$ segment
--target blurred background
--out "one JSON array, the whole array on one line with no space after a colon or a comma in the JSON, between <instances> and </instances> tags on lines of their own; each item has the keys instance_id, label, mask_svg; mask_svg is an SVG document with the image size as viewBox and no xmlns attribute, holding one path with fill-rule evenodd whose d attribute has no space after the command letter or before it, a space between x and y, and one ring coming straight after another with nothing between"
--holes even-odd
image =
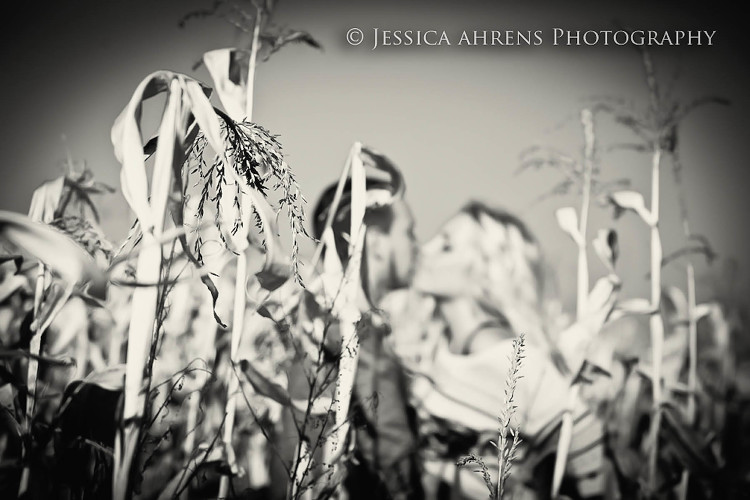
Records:
<instances>
[{"instance_id":1,"label":"blurred background","mask_svg":"<svg viewBox=\"0 0 750 500\"><path fill-rule=\"evenodd\" d=\"M420 239L424 241L469 198L482 200L520 214L538 237L556 275L557 287L569 311L575 302L575 247L558 228L553 211L561 206L579 206L578 192L539 200L563 177L552 168L519 173L522 152L535 145L552 147L580 159L583 137L578 117L581 109L600 96L625 98L644 110L649 102L640 55L632 47L553 47L550 35L552 27L571 29L687 29L716 30L712 46L653 48L656 71L664 87L673 85L675 99L685 102L707 95L728 98L732 105L700 107L680 125L678 142L691 229L708 238L721 258L710 268L700 261L697 268L699 302L720 292L747 302L750 233L745 218L750 209L746 163L750 153L750 105L745 34L737 8L718 3L692 5L681 2L568 2L563 6L549 2L418 2L372 1L348 2L284 0L278 4L276 23L310 32L324 47L323 53L304 46L287 48L259 67L256 83L254 120L278 135L312 210L318 193L338 176L350 145L357 139L383 152L403 169ZM110 127L141 78L158 69L176 70L209 81L205 68L191 69L205 51L240 44L247 36L221 18L191 19L181 28L178 21L191 10L211 8L213 1L139 0L108 2L78 0L65 2L12 4L4 15L0 55L5 66L0 84L3 96L1 209L26 212L33 188L63 172L67 149L75 160L84 160L98 179L118 187L119 168L109 139ZM383 47L372 51L372 28L446 30L455 42L462 29L545 30L545 44L537 47ZM616 227L621 241L619 272L625 279L624 297L648 296L648 229L632 214L614 222L608 209L593 207L589 229ZM597 121L602 180L626 178L649 199L650 157L637 152L607 151L607 146L636 139L604 116ZM662 236L666 254L685 245L670 163L663 170ZM132 220L120 191L100 200L104 228L111 241L123 239ZM359 47L348 46L344 36L350 27L361 27L368 39ZM684 288L684 271L668 267L664 282Z\"/></svg>"}]
</instances>

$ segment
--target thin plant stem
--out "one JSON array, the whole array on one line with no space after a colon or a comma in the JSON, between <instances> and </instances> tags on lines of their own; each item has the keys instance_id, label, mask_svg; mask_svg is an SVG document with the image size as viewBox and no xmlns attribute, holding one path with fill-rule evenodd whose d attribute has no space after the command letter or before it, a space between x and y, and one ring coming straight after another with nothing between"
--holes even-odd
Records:
<instances>
[{"instance_id":1,"label":"thin plant stem","mask_svg":"<svg viewBox=\"0 0 750 500\"><path fill-rule=\"evenodd\" d=\"M688 313L689 341L688 351L689 355L688 382L689 393L687 405L688 424L693 425L695 421L696 415L697 367L697 357L698 353L697 338L696 294L694 267L692 263L687 263Z\"/></svg>"},{"instance_id":2,"label":"thin plant stem","mask_svg":"<svg viewBox=\"0 0 750 500\"><path fill-rule=\"evenodd\" d=\"M227 383L227 391L226 418L223 439L228 451L232 451L232 437L236 407L236 393L239 389L239 381L233 374L236 357L244 325L246 302L247 265L245 254L243 250L237 257L237 271L235 285L233 323L231 337L230 368ZM253 105L254 82L257 59L257 54L259 47L259 38L262 15L261 9L257 6L247 78L246 95L246 121L252 121ZM226 498L228 492L230 480L230 476L221 476L218 499Z\"/></svg>"},{"instance_id":3,"label":"thin plant stem","mask_svg":"<svg viewBox=\"0 0 750 500\"><path fill-rule=\"evenodd\" d=\"M687 266L688 316L688 329L689 333L688 346L688 380L687 421L688 425L694 425L696 417L697 399L697 332L696 297L694 267L692 263L688 263ZM683 471L681 481L679 488L679 496L681 500L685 500L688 496L689 478L690 474L687 469ZM686 232L688 232L687 223L685 220Z\"/></svg>"},{"instance_id":4,"label":"thin plant stem","mask_svg":"<svg viewBox=\"0 0 750 500\"><path fill-rule=\"evenodd\" d=\"M41 323L39 316L45 290L46 280L46 273L44 264L38 263L34 297L33 314L36 326L31 339L30 346L30 351L32 355L40 356L41 352L41 339L43 332L37 330ZM27 429L29 428L35 409L36 388L38 371L38 361L33 357L28 360L27 382L28 391L26 401L26 421Z\"/></svg>"},{"instance_id":5,"label":"thin plant stem","mask_svg":"<svg viewBox=\"0 0 750 500\"><path fill-rule=\"evenodd\" d=\"M254 82L257 60L257 55L259 47L259 37L262 18L262 12L259 6L257 8L250 55L247 79L246 96L246 119L251 122L253 113Z\"/></svg>"},{"instance_id":6,"label":"thin plant stem","mask_svg":"<svg viewBox=\"0 0 750 500\"><path fill-rule=\"evenodd\" d=\"M232 454L232 439L236 409L236 396L239 389L239 380L234 374L234 364L236 360L244 327L244 323L246 304L247 260L245 253L241 252L237 257L237 264L232 327L229 366L227 373L227 400L225 412L225 418L223 440L227 451ZM230 477L225 475L221 477L218 499L226 498L229 490ZM234 462L234 457L230 456L230 460Z\"/></svg>"},{"instance_id":7,"label":"thin plant stem","mask_svg":"<svg viewBox=\"0 0 750 500\"><path fill-rule=\"evenodd\" d=\"M650 325L652 348L652 397L654 406L650 432L651 446L651 454L649 458L649 484L651 491L655 492L657 488L658 444L659 431L661 420L662 388L662 365L664 334L664 326L660 312L661 298L661 275L662 249L659 227L659 212L660 166L662 154L661 148L657 145L652 157L651 242L651 307L655 313L650 316Z\"/></svg>"},{"instance_id":8,"label":"thin plant stem","mask_svg":"<svg viewBox=\"0 0 750 500\"><path fill-rule=\"evenodd\" d=\"M577 295L577 319L581 320L586 311L589 291L589 275L587 257L587 229L589 212L594 159L595 138L592 112L588 109L584 109L581 114L581 121L584 133L584 154L583 163L584 173L579 228L579 233L581 237L581 242L579 246Z\"/></svg>"},{"instance_id":9,"label":"thin plant stem","mask_svg":"<svg viewBox=\"0 0 750 500\"><path fill-rule=\"evenodd\" d=\"M35 408L37 380L38 376L38 361L36 357L40 356L41 352L41 340L43 332L35 330L40 326L41 322L39 317L45 289L47 274L44 264L39 263L37 269L37 275L35 285L35 289L33 311L33 315L36 326L34 331L33 331L29 349L32 356L29 357L27 367L27 386L26 403L25 426L27 432L31 432L31 424ZM26 465L23 469L18 491L19 497L27 492L30 475L30 468Z\"/></svg>"},{"instance_id":10,"label":"thin plant stem","mask_svg":"<svg viewBox=\"0 0 750 500\"><path fill-rule=\"evenodd\" d=\"M577 291L576 316L578 322L582 320L587 311L589 288L589 275L587 253L587 229L590 206L591 187L593 172L595 144L595 138L592 112L588 108L581 111L581 121L584 137L583 171L584 169L581 209L578 229L580 237L578 248ZM572 437L573 421L573 409L580 394L580 382L575 374L569 390L565 411L562 416L560 433L553 472L552 489L552 499L557 498L561 487Z\"/></svg>"}]
</instances>

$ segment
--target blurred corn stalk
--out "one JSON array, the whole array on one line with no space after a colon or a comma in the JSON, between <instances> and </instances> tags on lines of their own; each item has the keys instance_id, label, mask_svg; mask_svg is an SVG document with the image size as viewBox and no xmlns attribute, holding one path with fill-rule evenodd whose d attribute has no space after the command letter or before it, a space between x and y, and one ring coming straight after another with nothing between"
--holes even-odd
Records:
<instances>
[{"instance_id":1,"label":"blurred corn stalk","mask_svg":"<svg viewBox=\"0 0 750 500\"><path fill-rule=\"evenodd\" d=\"M558 338L561 351L568 354L566 358L571 383L567 399L568 403L562 415L551 488L552 498L557 498L566 470L573 431L573 411L581 395L581 387L588 379L589 372L598 368L595 361L586 359L587 353L602 325L608 318L621 283L614 268L618 255L617 234L611 230L600 230L593 242L594 249L609 273L591 290L589 280L588 243L588 221L592 196L628 182L620 179L610 182L602 182L597 178L599 173L596 157L596 139L594 125L594 115L598 107L584 108L579 115L584 141L582 160L578 161L553 149L535 147L523 153L521 169L526 169L547 166L553 167L564 175L564 179L543 197L566 194L574 187L580 187L581 205L579 214L573 207L564 207L557 210L556 217L560 228L571 237L578 250L577 281L576 324L585 327L572 329L573 334Z\"/></svg>"},{"instance_id":2,"label":"blurred corn stalk","mask_svg":"<svg viewBox=\"0 0 750 500\"><path fill-rule=\"evenodd\" d=\"M356 327L361 315L356 300L361 287L360 277L362 252L364 247L366 228L363 222L366 208L366 191L364 166L361 158L362 144L358 142L352 146L344 172L348 171L351 176L351 209L349 234L350 238L349 257L341 280L335 280L342 283L332 305L332 314L339 319L341 335L341 346L335 392L335 413L334 426L323 447L323 466L330 468L330 477L334 477L339 466L338 461L344 450L344 446L349 430L349 410L359 355L359 339L356 331ZM323 265L329 273L342 267L339 262L329 263L331 259L339 260L334 247L329 247L324 259L329 261ZM324 244L331 244L333 240L332 228L327 222L323 238ZM335 202L328 213L331 224L337 209Z\"/></svg>"},{"instance_id":3,"label":"blurred corn stalk","mask_svg":"<svg viewBox=\"0 0 750 500\"><path fill-rule=\"evenodd\" d=\"M635 212L649 226L651 240L649 325L651 336L652 361L651 372L653 407L649 435L649 451L648 484L652 493L658 490L659 429L661 425L664 400L663 358L664 354L664 324L660 311L662 294L661 271L665 262L659 230L660 200L660 169L665 156L674 155L678 136L677 131L679 123L695 108L711 103L727 104L725 99L710 97L697 99L686 105L666 101L659 88L651 55L646 49L641 52L649 98L649 107L645 114L641 115L617 105L604 106L605 110L611 113L618 124L624 125L644 141L638 144L625 144L616 146L651 154L651 206L647 209L642 194L632 191L613 192L608 199L615 209L616 217L627 210ZM696 353L689 349L689 356L693 357Z\"/></svg>"},{"instance_id":4,"label":"blurred corn stalk","mask_svg":"<svg viewBox=\"0 0 750 500\"><path fill-rule=\"evenodd\" d=\"M579 321L583 320L587 307L587 302L589 291L589 275L587 253L587 226L590 204L592 176L594 169L595 135L594 131L593 114L590 109L584 109L581 113L581 122L584 134L582 194L580 217L576 225L577 216L574 209L570 207L559 209L556 214L559 226L572 237L578 248L576 319ZM573 379L569 393L567 408L562 417L561 427L553 472L552 487L552 498L557 498L564 474L573 431L573 411L576 400L580 397L581 374L576 374Z\"/></svg>"},{"instance_id":5,"label":"blurred corn stalk","mask_svg":"<svg viewBox=\"0 0 750 500\"><path fill-rule=\"evenodd\" d=\"M687 362L688 366L687 385L688 393L687 397L686 418L687 425L693 427L696 422L697 412L698 382L698 321L710 313L709 308L717 306L710 304L697 305L695 273L695 267L692 261L688 259L685 268L686 276L688 337ZM678 201L680 216L683 228L683 233L687 241L696 243L694 245L682 248L664 258L663 265L667 265L678 258L699 255L704 257L710 265L717 256L704 236L693 234L690 226L685 189L682 180L682 161L677 147L678 137L677 123L674 127L674 146L671 151L672 169L675 183L678 189ZM689 479L689 471L685 470L682 477L679 494L683 500L688 497ZM721 99L707 99L704 103L729 104Z\"/></svg>"},{"instance_id":6,"label":"blurred corn stalk","mask_svg":"<svg viewBox=\"0 0 750 500\"><path fill-rule=\"evenodd\" d=\"M85 296L87 292L95 293L100 298L106 282L106 275L97 265L93 258L79 244L66 234L49 225L33 221L28 217L10 212L0 211L0 240L14 248L22 257L28 256L40 262L39 266L44 266L44 273L39 274L43 279L49 276L49 283L45 282L43 287L37 281L37 289L46 296L37 301L32 329L38 337L48 327L65 305L74 292ZM29 364L26 416L26 432L30 432L30 427L34 409L34 401L37 396L34 390L37 384L37 364ZM19 487L19 494L25 493L28 483L30 469L25 464ZM38 354L24 353L24 356L36 361L46 359ZM39 353L40 344L38 339L32 347ZM23 452L25 457L29 450L24 448ZM46 361L59 362L60 360L51 359Z\"/></svg>"},{"instance_id":7,"label":"blurred corn stalk","mask_svg":"<svg viewBox=\"0 0 750 500\"><path fill-rule=\"evenodd\" d=\"M313 364L302 369L310 388L300 400L300 393L291 394L259 373L243 360L243 370L257 392L301 413L301 422L295 420L295 428L298 438L289 475L287 498L310 498L321 495L333 495L342 499L346 492L340 488L343 473L342 464L351 449L346 445L350 428L348 418L359 353L359 340L356 327L361 315L358 299L363 292L360 276L366 229L362 221L367 207L387 205L402 196L404 186L399 171L382 155L356 142L351 148L338 182L310 268L311 273L305 290L275 294L263 311L279 325L285 322L291 313L295 318L288 327L297 342L302 364ZM339 259L332 226L336 214L347 210L352 218L344 236L349 245L346 251L346 265ZM390 175L393 190L366 190L365 165ZM330 370L323 353L330 348L338 360L333 398L327 396ZM328 325L327 317L337 324L341 336L333 344L326 336ZM346 201L342 201L344 188L348 182L352 185ZM323 419L322 427L313 425L312 418ZM331 414L333 423L327 419Z\"/></svg>"},{"instance_id":8,"label":"blurred corn stalk","mask_svg":"<svg viewBox=\"0 0 750 500\"><path fill-rule=\"evenodd\" d=\"M45 262L52 248L44 249L40 245L50 244L65 234L72 239L63 242L60 251L68 250L73 253L72 258L85 259L82 252L97 260L100 265L106 265L111 249L98 228L98 213L90 195L113 191L108 186L94 181L91 172L85 168L77 173L69 152L66 174L44 184L34 191L27 221L10 215L3 220L3 232L7 241L38 260L34 290L33 317L27 369L27 386L24 428L29 433L37 399L38 371L42 335L66 305L82 276L67 271L60 281L59 268L52 269ZM76 339L78 351L76 356L79 378L85 375L89 349L87 331L82 331L80 338ZM30 469L24 466L18 494L23 494L27 488ZM58 235L34 226L31 222L49 225L63 233ZM86 260L81 266L91 266L91 272L99 274L95 263ZM101 297L103 290L102 279L98 278L96 295ZM57 273L53 281L52 271Z\"/></svg>"},{"instance_id":9,"label":"blurred corn stalk","mask_svg":"<svg viewBox=\"0 0 750 500\"><path fill-rule=\"evenodd\" d=\"M90 195L113 192L112 188L94 181L91 172L85 168L80 172L76 172L73 162L68 152L67 166L68 173L44 184L34 191L28 217L33 221L51 225L69 235L103 266L107 263L111 248L109 244L101 235L101 231L98 226L98 213ZM56 300L55 307L44 321L40 321L41 308L51 277L43 262L38 263L34 295L34 318L30 348L30 353L35 356L40 355L42 334L68 300L70 293L64 294ZM27 381L29 393L26 410L27 426L34 413L38 365L37 361L32 357L29 361ZM79 371L85 371L85 359L78 357ZM80 373L79 379L86 373Z\"/></svg>"}]
</instances>

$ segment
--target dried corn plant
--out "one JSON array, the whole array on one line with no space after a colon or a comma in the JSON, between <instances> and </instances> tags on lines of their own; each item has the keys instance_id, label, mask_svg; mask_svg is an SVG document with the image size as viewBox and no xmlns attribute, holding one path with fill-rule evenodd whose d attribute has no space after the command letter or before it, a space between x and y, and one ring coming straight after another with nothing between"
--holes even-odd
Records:
<instances>
[{"instance_id":1,"label":"dried corn plant","mask_svg":"<svg viewBox=\"0 0 750 500\"><path fill-rule=\"evenodd\" d=\"M598 108L583 108L580 114L584 142L582 157L580 161L548 148L531 148L522 155L522 169L549 166L565 174L565 179L554 188L551 194L565 194L574 186L580 186L581 206L579 213L572 207L559 208L555 213L559 227L568 234L578 248L576 308L576 322L583 325L593 317L599 317L598 326L607 321L614 298L621 282L615 273L618 250L617 235L613 230L600 230L593 242L593 248L610 274L593 289L590 288L588 253L588 222L592 196L626 183L626 181L600 182L597 177L600 172L594 124L594 116ZM598 328L594 327L585 336L577 338L554 336L561 345L574 344L575 348L563 348L567 353L577 349L582 355L567 358L574 364L568 367L571 382L566 408L562 415L553 471L551 493L553 499L558 497L566 469L568 454L573 433L573 410L581 395L581 386L588 381L592 371L602 368L585 358L590 346L596 339Z\"/></svg>"},{"instance_id":2,"label":"dried corn plant","mask_svg":"<svg viewBox=\"0 0 750 500\"><path fill-rule=\"evenodd\" d=\"M642 59L649 98L649 106L643 114L633 112L634 106L626 106L613 101L603 105L604 110L614 118L615 122L627 128L644 142L636 144L618 144L612 148L627 149L651 154L651 204L647 209L643 195L634 191L619 191L610 194L606 199L614 208L616 217L627 211L635 212L650 229L651 241L651 258L649 275L651 294L648 307L641 307L649 316L649 327L651 335L652 364L650 369L651 391L653 406L650 425L649 444L648 489L653 495L661 488L658 481L660 430L665 410L665 378L664 367L665 327L662 315L662 267L675 257L696 249L683 249L670 256L664 257L659 227L660 205L661 166L666 157L674 157L677 145L677 130L682 120L698 107L708 104L727 104L724 99L713 97L699 98L684 106L670 100L671 96L663 94L658 84L652 56L647 50L641 50ZM694 304L694 281L688 277L689 304ZM683 225L687 223L685 203L682 199L680 203ZM711 255L710 247L701 244L698 252ZM688 305L690 318L694 315L693 306ZM692 356L696 353L691 349L687 355ZM691 237L686 225L686 236ZM688 276L695 271L689 268Z\"/></svg>"}]
</instances>

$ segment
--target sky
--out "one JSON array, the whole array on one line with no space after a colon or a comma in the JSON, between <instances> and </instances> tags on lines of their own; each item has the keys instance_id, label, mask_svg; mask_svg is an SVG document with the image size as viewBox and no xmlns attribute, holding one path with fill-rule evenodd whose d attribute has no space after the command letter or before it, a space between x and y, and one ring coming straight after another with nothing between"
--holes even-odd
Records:
<instances>
[{"instance_id":1,"label":"sky","mask_svg":"<svg viewBox=\"0 0 750 500\"><path fill-rule=\"evenodd\" d=\"M551 30L603 30L621 26L633 29L716 31L711 46L656 47L652 50L658 75L666 85L673 80L675 96L684 102L709 94L730 99L731 106L708 106L694 111L679 128L679 145L691 230L707 236L723 260L735 259L740 269L734 274L741 292L750 288L750 233L745 215L750 211L747 167L750 121L748 54L737 8L718 3L690 5L683 2L567 2L564 7L548 2L304 1L280 1L274 18L278 24L308 31L325 47L322 52L300 45L286 47L257 69L254 120L279 136L288 161L297 176L311 212L319 192L337 177L352 143L359 140L383 152L403 169L420 240L425 241L469 199L479 199L521 215L537 236L556 275L559 291L569 308L574 300L576 248L557 226L554 214L558 207L580 205L577 193L538 201L561 177L554 169L518 173L521 152L535 145L550 146L580 159L583 138L578 117L581 109L602 96L625 98L644 110L648 99L639 54L630 46L553 46ZM222 18L193 19L182 29L177 22L192 9L210 7L213 1L139 0L112 2L75 0L13 5L5 16L0 56L4 66L1 82L3 101L0 209L26 212L34 187L62 173L67 146L74 158L85 161L99 179L117 187L120 167L112 152L109 128L141 79L158 68L184 72L210 84L206 69L191 70L204 51L243 43L239 32ZM632 214L614 222L610 211L594 206L589 228L616 228L621 238L621 257L617 269L626 278L624 296L648 296L648 230ZM642 153L607 150L610 145L633 140L633 135L599 115L595 123L600 149L602 179L630 178L632 188L650 198L650 158ZM545 42L538 46L458 46L462 30L542 30ZM666 254L684 245L670 162L664 162L661 227ZM374 30L446 30L451 46L381 46L372 51ZM133 217L119 191L100 200L104 229L113 241L124 237ZM710 268L698 262L699 295L708 298L721 263ZM684 268L676 264L665 271L665 280L684 289ZM348 29L361 28L366 39L358 47L346 43ZM593 277L601 276L605 268L592 263Z\"/></svg>"}]
</instances>

